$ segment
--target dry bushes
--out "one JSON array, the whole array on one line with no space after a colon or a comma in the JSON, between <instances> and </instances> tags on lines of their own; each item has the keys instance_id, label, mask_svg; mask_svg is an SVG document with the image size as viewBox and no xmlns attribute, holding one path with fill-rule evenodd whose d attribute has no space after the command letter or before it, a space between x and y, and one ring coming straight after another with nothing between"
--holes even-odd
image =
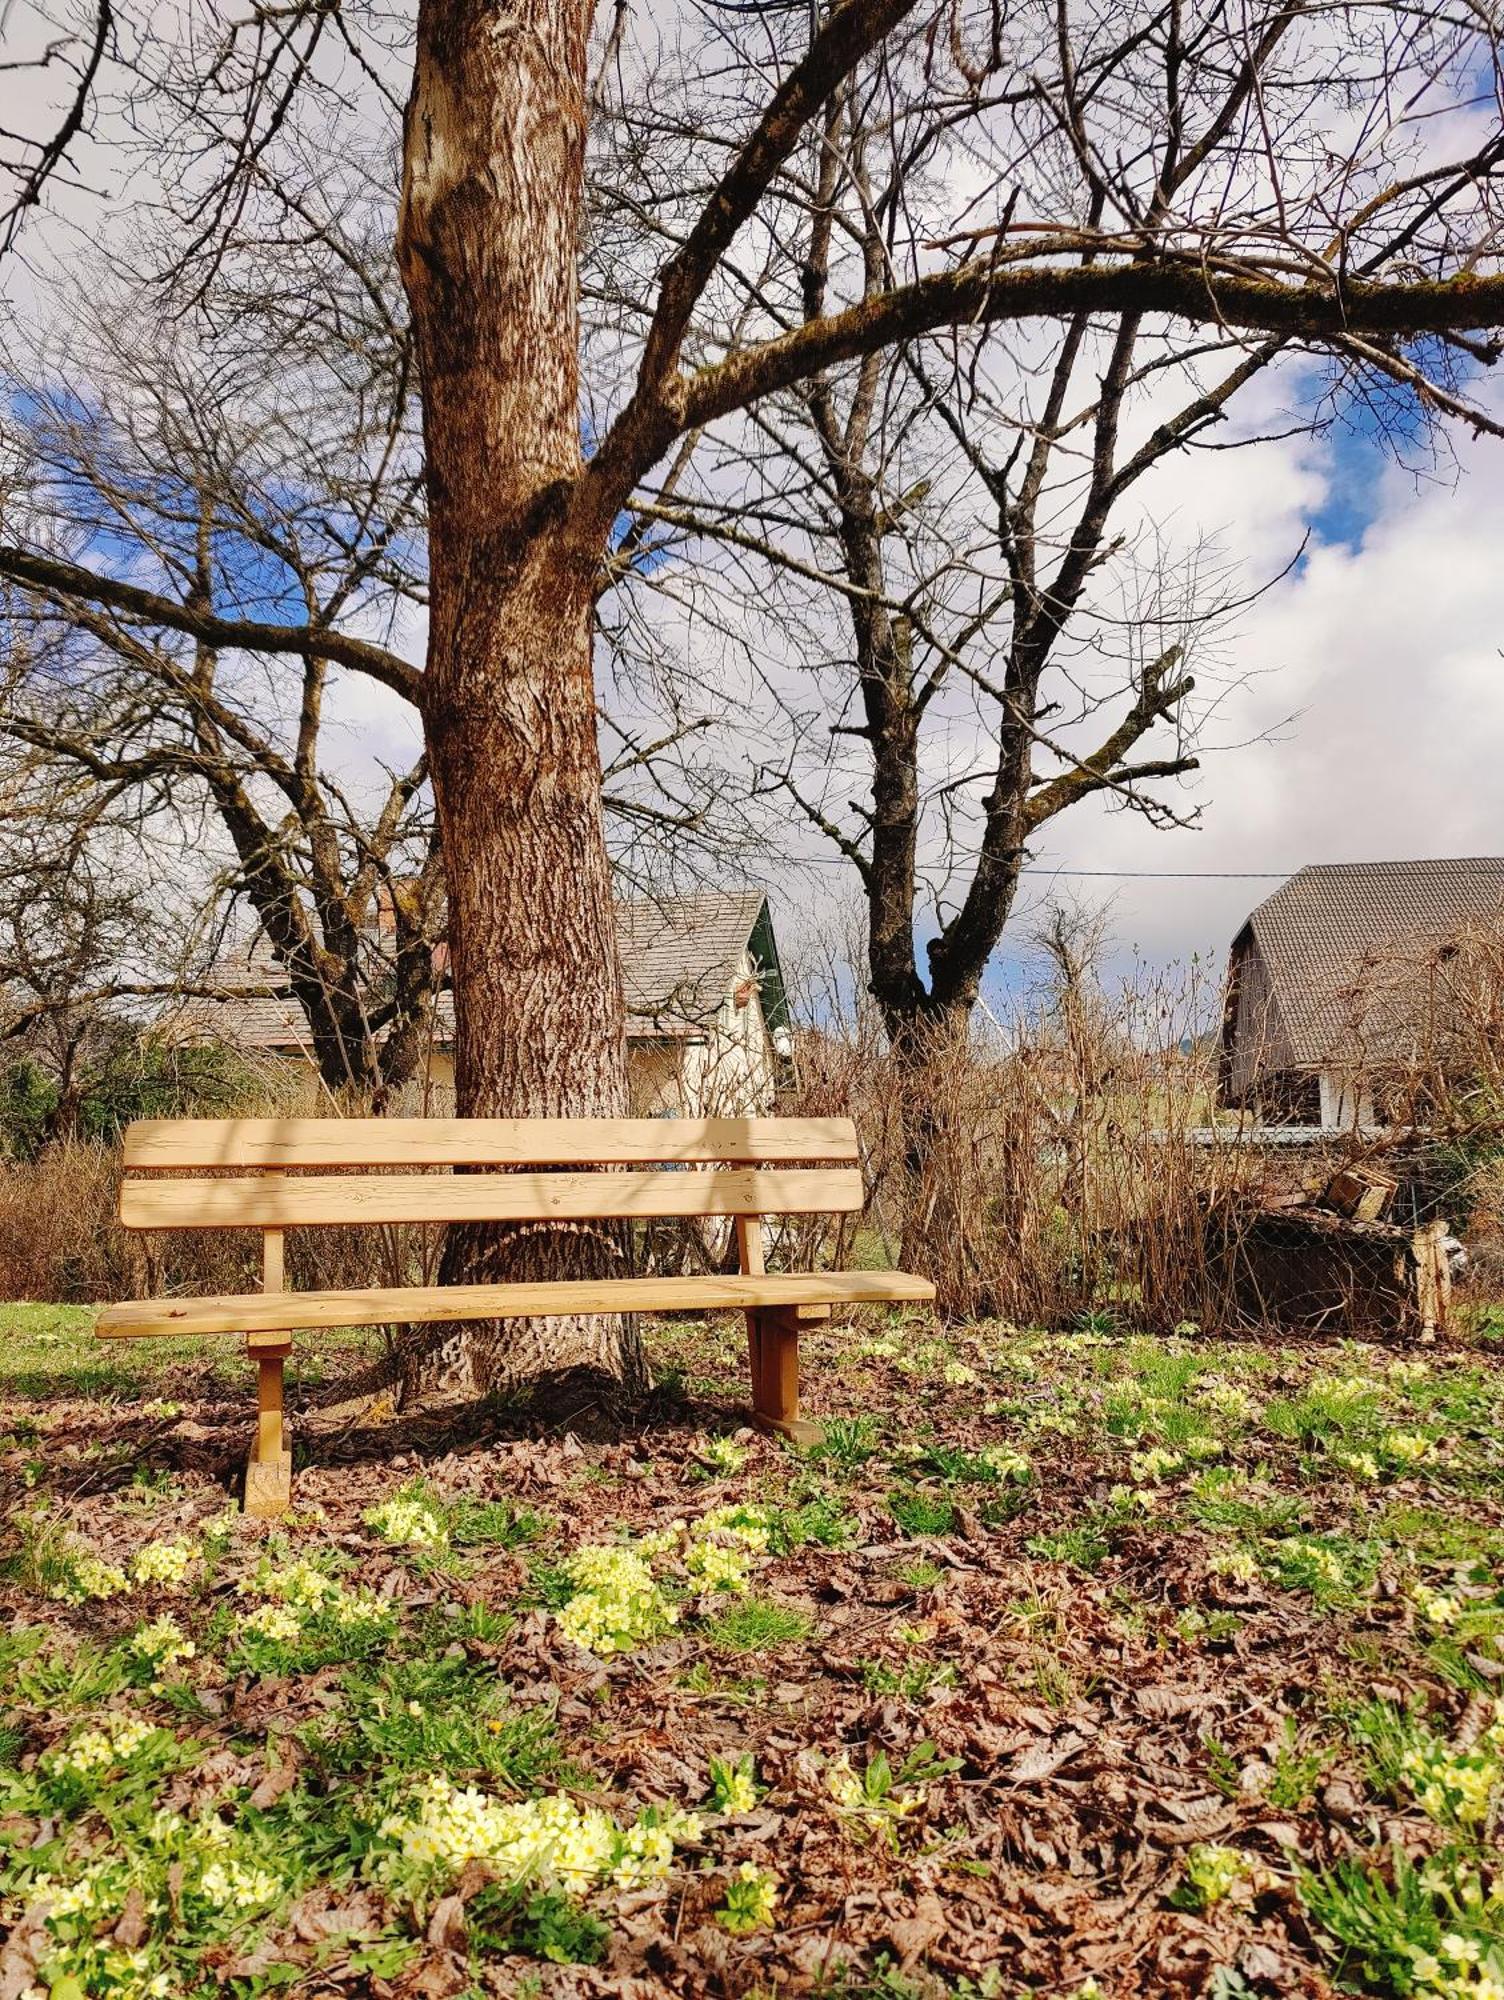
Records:
<instances>
[{"instance_id":1,"label":"dry bushes","mask_svg":"<svg viewBox=\"0 0 1504 2000\"><path fill-rule=\"evenodd\" d=\"M261 1281L260 1232L245 1230L134 1232L121 1229L116 1219L121 1171L120 1148L66 1141L46 1148L34 1162L0 1165L0 1299L84 1303L151 1295L220 1293L259 1289ZM289 1281L298 1289L423 1282L437 1265L438 1231L371 1229L293 1230L287 1244Z\"/></svg>"},{"instance_id":2,"label":"dry bushes","mask_svg":"<svg viewBox=\"0 0 1504 2000\"><path fill-rule=\"evenodd\" d=\"M1047 975L1003 1023L984 1013L968 1033L935 1038L924 1065L900 1065L888 1051L878 1021L844 969L803 978L805 1005L820 1021L798 1035L795 1088L777 1106L786 1114L855 1116L869 1198L862 1216L785 1218L769 1243L773 1266L903 1264L933 1277L948 1318L997 1317L1019 1324L1225 1329L1248 1323L1248 1290L1236 1250L1259 1197L1323 1185L1343 1149L1251 1147L1215 1108L1219 992L1202 978L1139 977L1106 989L1085 952L1059 928L1046 942ZM1430 1209L1458 1222L1471 1211L1479 1274L1504 1272L1504 1211L1504 937L1484 931L1432 954L1425 973L1434 1001L1412 1046L1375 1076L1392 1125L1364 1145L1431 1183ZM0 1168L0 1295L65 1301L254 1288L260 1281L255 1232L201 1232L130 1238L114 1224L119 1159L96 1146L51 1147L34 1166ZM290 1281L300 1288L433 1281L440 1247L437 1230L293 1230L288 1241ZM646 1268L697 1271L727 1266L736 1252L729 1226L656 1226L636 1246Z\"/></svg>"},{"instance_id":3,"label":"dry bushes","mask_svg":"<svg viewBox=\"0 0 1504 2000\"><path fill-rule=\"evenodd\" d=\"M800 1042L798 1111L851 1110L862 1135L869 1188L869 1261L901 1261L936 1280L941 1311L954 1318L998 1317L1022 1324L1066 1325L1099 1318L1116 1324L1219 1323L1217 1288L1202 1249L1206 1208L1261 1177L1268 1164L1212 1125L1216 1056L1203 1031L1206 998L1196 986L1154 981L1125 986L1110 1000L1067 960L1006 1025L987 1020L984 1031L937 1036L923 1066L901 1066L861 1008L836 1032L807 1033Z\"/></svg>"},{"instance_id":4,"label":"dry bushes","mask_svg":"<svg viewBox=\"0 0 1504 2000\"><path fill-rule=\"evenodd\" d=\"M1395 954L1365 969L1372 986L1410 996L1406 1038L1371 1042L1358 1078L1382 1107L1383 1129L1285 1148L1267 1134L1256 1143L1216 1106L1221 992L1199 976L1140 975L1107 988L1098 977L1090 941L1058 921L1041 941L1047 973L1004 1022L982 1010L968 1031L935 1037L923 1066L897 1064L852 980L829 975L820 994L822 1025L800 1037L795 1111L854 1113L868 1154L867 1260L902 1263L935 1279L942 1311L953 1318L1000 1317L1020 1324L1128 1326L1160 1331L1183 1322L1218 1331L1249 1325L1261 1284L1251 1236L1268 1221L1266 1201L1316 1192L1354 1154L1392 1164L1406 1191L1397 1238L1437 1214L1468 1225L1481 1279L1504 1264L1504 935L1497 926L1473 927L1405 963ZM1332 1324L1368 1323L1356 1295L1349 1316L1335 1311Z\"/></svg>"}]
</instances>

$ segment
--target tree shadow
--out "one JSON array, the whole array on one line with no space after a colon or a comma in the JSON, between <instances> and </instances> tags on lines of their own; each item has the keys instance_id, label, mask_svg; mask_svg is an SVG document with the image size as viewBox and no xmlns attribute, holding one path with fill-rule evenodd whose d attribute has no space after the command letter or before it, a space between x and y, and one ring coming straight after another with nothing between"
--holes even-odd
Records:
<instances>
[{"instance_id":1,"label":"tree shadow","mask_svg":"<svg viewBox=\"0 0 1504 2000\"><path fill-rule=\"evenodd\" d=\"M409 1454L421 1459L438 1459L457 1452L482 1451L506 1443L537 1442L570 1434L589 1444L617 1444L647 1435L680 1435L738 1419L735 1404L691 1399L676 1381L666 1381L636 1396L625 1392L617 1378L587 1367L574 1367L538 1376L524 1392L474 1397L433 1404L373 1420L365 1411L344 1419L328 1408L292 1416L294 1470L362 1463Z\"/></svg>"}]
</instances>

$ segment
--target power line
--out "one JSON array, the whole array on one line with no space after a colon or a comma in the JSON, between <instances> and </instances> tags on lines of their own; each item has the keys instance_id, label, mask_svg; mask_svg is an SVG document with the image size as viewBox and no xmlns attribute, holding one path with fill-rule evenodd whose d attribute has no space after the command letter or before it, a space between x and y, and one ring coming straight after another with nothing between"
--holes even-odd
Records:
<instances>
[{"instance_id":1,"label":"power line","mask_svg":"<svg viewBox=\"0 0 1504 2000\"><path fill-rule=\"evenodd\" d=\"M1021 870L1024 875L1043 875L1095 879L1173 879L1177 880L1284 879L1293 871L1152 871L1059 869L1038 865Z\"/></svg>"},{"instance_id":2,"label":"power line","mask_svg":"<svg viewBox=\"0 0 1504 2000\"><path fill-rule=\"evenodd\" d=\"M1285 880L1299 871L1294 868L1260 871L1158 871L1136 870L1092 870L1057 868L1037 862L1023 867L1020 872L1025 877L1088 879L1222 880ZM823 865L841 868L850 867L850 861L843 855L810 853L799 858L797 865Z\"/></svg>"}]
</instances>

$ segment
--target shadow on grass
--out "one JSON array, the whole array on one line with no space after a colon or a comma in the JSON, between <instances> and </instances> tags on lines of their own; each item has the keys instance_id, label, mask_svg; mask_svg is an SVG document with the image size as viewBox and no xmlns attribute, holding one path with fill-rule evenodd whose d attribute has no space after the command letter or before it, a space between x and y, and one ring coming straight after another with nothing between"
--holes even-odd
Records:
<instances>
[{"instance_id":1,"label":"shadow on grass","mask_svg":"<svg viewBox=\"0 0 1504 2000\"><path fill-rule=\"evenodd\" d=\"M401 1456L424 1462L573 1433L583 1443L597 1445L688 1434L746 1417L733 1403L692 1401L673 1377L638 1397L625 1397L617 1381L586 1369L573 1369L540 1379L525 1395L460 1400L381 1418L306 1407L288 1398L295 1473L384 1463ZM18 1470L30 1464L26 1496L66 1498L115 1492L189 1472L238 1491L255 1424L253 1401L236 1382L212 1380L192 1386L181 1384L182 1407L165 1416L130 1404L108 1403L55 1414L27 1441L25 1414L13 1413L9 1421L20 1450L11 1462ZM0 1503L12 1504L21 1497L16 1480L0 1478ZM84 1394L75 1376L70 1394L79 1403Z\"/></svg>"},{"instance_id":2,"label":"shadow on grass","mask_svg":"<svg viewBox=\"0 0 1504 2000\"><path fill-rule=\"evenodd\" d=\"M372 1422L365 1414L343 1421L331 1410L293 1418L294 1469L362 1463L408 1453L423 1459L573 1433L585 1444L619 1443L645 1435L692 1432L737 1414L732 1407L692 1401L675 1375L669 1375L644 1394L628 1395L612 1376L581 1366L540 1376L522 1393L484 1396L428 1405Z\"/></svg>"}]
</instances>

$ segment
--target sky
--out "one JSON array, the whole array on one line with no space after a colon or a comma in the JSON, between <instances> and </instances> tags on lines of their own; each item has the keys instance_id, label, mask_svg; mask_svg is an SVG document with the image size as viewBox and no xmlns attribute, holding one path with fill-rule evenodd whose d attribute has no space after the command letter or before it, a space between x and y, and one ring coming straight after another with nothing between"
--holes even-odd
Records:
<instances>
[{"instance_id":1,"label":"sky","mask_svg":"<svg viewBox=\"0 0 1504 2000\"><path fill-rule=\"evenodd\" d=\"M1235 491L1191 493L1187 501L1253 572L1310 537L1303 561L1244 614L1231 649L1236 671L1249 677L1218 718L1214 736L1233 747L1208 753L1186 793L1203 809L1196 830L1156 832L1136 817L1082 807L1052 823L1027 883L1037 904L1064 893L1089 906L1108 905L1108 931L1119 956L1183 962L1198 953L1222 957L1246 913L1287 874L1308 863L1422 858L1504 852L1504 666L1504 443L1456 438L1458 465L1419 482L1371 435L1258 446L1222 460ZM1050 869L1195 872L1195 879L1089 879L1048 873ZM1017 955L1005 952L994 977L1003 991L1018 976ZM1239 879L1250 870L1275 879Z\"/></svg>"},{"instance_id":2,"label":"sky","mask_svg":"<svg viewBox=\"0 0 1504 2000\"><path fill-rule=\"evenodd\" d=\"M1240 617L1222 664L1232 685L1207 731L1202 770L1179 791L1180 808L1199 807L1196 828L1159 833L1137 817L1091 802L1053 821L1036 847L1018 917L985 989L1000 1007L1033 975L1028 928L1054 899L1104 911L1112 962L1186 963L1195 956L1219 966L1246 913L1287 874L1311 862L1383 860L1504 852L1498 764L1504 747L1504 442L1452 432L1455 463L1407 466L1360 423L1317 438L1298 436L1239 451L1185 455L1155 474L1146 503L1186 541L1213 535L1246 584L1279 577ZM848 875L802 837L789 843L801 865L768 870L776 914L790 956L831 931L852 903ZM412 718L368 684L346 677L335 706L352 763L373 752L395 758L412 738ZM423 634L415 625L400 635L401 650L420 658ZM24 266L5 275L26 296ZM1504 410L1504 386L1481 393Z\"/></svg>"}]
</instances>

